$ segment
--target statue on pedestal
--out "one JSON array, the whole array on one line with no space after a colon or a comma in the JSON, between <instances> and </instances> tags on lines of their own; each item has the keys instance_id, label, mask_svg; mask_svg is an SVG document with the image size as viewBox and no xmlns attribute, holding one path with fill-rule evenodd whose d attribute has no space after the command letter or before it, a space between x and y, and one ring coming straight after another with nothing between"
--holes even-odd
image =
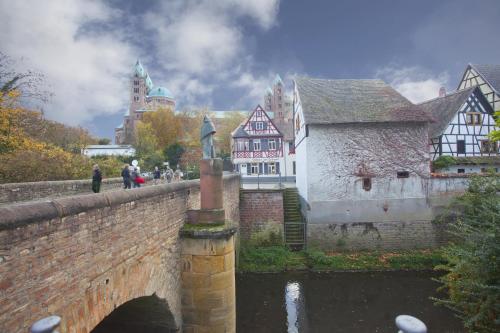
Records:
<instances>
[{"instance_id":1,"label":"statue on pedestal","mask_svg":"<svg viewBox=\"0 0 500 333\"><path fill-rule=\"evenodd\" d=\"M202 159L210 159L215 158L215 152L214 148L213 137L216 132L214 125L207 115L205 115L203 120L203 124L201 128L201 140L202 152L203 154Z\"/></svg>"}]
</instances>

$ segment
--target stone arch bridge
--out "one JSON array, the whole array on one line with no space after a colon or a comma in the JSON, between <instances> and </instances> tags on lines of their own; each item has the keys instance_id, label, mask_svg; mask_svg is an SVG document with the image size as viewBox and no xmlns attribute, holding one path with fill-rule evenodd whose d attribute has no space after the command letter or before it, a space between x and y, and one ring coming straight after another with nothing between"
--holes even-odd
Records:
<instances>
[{"instance_id":1,"label":"stone arch bridge","mask_svg":"<svg viewBox=\"0 0 500 333\"><path fill-rule=\"evenodd\" d=\"M182 311L181 260L179 230L185 224L187 210L199 208L200 182L195 180L129 190L117 190L96 194L76 195L35 202L29 202L0 207L0 332L27 332L33 322L49 315L56 314L62 317L61 332L89 332L118 307L132 300L154 295L166 312L170 314L168 328L173 331L182 330ZM224 180L224 207L227 220L236 225L239 221L239 175L225 175Z\"/></svg>"}]
</instances>

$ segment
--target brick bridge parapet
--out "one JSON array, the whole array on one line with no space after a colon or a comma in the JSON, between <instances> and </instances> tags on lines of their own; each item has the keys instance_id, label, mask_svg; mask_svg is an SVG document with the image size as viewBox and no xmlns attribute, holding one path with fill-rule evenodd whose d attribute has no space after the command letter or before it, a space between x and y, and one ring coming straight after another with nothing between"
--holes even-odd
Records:
<instances>
[{"instance_id":1,"label":"brick bridge parapet","mask_svg":"<svg viewBox=\"0 0 500 333\"><path fill-rule=\"evenodd\" d=\"M180 280L180 248L179 231L185 222L187 210L199 208L199 180L194 180L129 190L117 190L96 194L78 195L37 202L32 202L0 207L0 332L27 332L32 323L45 316L56 314L62 317L61 332L89 332L117 307L131 300L144 296L155 295L164 301L173 318L172 328L182 327ZM240 179L238 175L225 175L224 180L224 207L227 220L239 224L239 195Z\"/></svg>"}]
</instances>

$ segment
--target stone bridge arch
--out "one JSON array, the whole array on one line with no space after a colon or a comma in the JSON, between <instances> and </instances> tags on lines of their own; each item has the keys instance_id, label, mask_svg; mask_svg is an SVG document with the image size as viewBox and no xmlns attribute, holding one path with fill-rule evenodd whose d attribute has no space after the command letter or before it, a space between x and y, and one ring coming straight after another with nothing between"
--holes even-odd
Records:
<instances>
[{"instance_id":1,"label":"stone bridge arch","mask_svg":"<svg viewBox=\"0 0 500 333\"><path fill-rule=\"evenodd\" d=\"M148 333L174 333L179 331L179 326L167 302L154 295L137 298L123 304L117 308L92 330L91 333L108 333L112 332L121 333L135 333L139 332Z\"/></svg>"}]
</instances>

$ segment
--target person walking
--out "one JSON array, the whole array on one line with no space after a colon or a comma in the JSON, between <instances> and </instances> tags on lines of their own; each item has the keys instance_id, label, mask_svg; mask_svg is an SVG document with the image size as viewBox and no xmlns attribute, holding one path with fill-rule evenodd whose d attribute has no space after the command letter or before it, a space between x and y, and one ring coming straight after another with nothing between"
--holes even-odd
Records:
<instances>
[{"instance_id":1,"label":"person walking","mask_svg":"<svg viewBox=\"0 0 500 333\"><path fill-rule=\"evenodd\" d=\"M154 185L158 185L160 183L161 173L161 172L157 166L155 166L155 168L153 176L154 181Z\"/></svg>"},{"instance_id":2,"label":"person walking","mask_svg":"<svg viewBox=\"0 0 500 333\"><path fill-rule=\"evenodd\" d=\"M131 177L133 184L133 188L138 188L140 187L140 183L138 181L138 177L140 177L139 171L137 167L136 166L132 172Z\"/></svg>"},{"instance_id":3,"label":"person walking","mask_svg":"<svg viewBox=\"0 0 500 333\"><path fill-rule=\"evenodd\" d=\"M169 167L168 167L165 174L165 177L167 181L167 183L171 183L173 176L173 172L171 168Z\"/></svg>"},{"instance_id":4,"label":"person walking","mask_svg":"<svg viewBox=\"0 0 500 333\"><path fill-rule=\"evenodd\" d=\"M99 193L102 180L102 175L100 170L98 164L95 164L93 167L92 186L92 191L95 193Z\"/></svg>"},{"instance_id":5,"label":"person walking","mask_svg":"<svg viewBox=\"0 0 500 333\"><path fill-rule=\"evenodd\" d=\"M130 189L131 187L131 177L130 173L129 166L128 164L125 164L123 169L122 170L121 175L123 179L124 187L124 189Z\"/></svg>"}]
</instances>

